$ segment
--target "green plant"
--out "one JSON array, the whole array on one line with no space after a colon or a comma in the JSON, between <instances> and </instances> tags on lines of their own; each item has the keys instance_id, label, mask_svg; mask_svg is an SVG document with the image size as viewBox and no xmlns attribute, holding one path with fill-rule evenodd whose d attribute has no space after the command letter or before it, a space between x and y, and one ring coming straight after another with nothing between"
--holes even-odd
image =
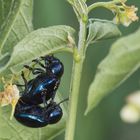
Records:
<instances>
[{"instance_id":1,"label":"green plant","mask_svg":"<svg viewBox=\"0 0 140 140\"><path fill-rule=\"evenodd\" d=\"M77 112L78 99L80 95L79 91L80 87L80 82L82 75L83 63L85 59L86 55L86 51L89 45L101 40L119 36L121 34L116 25L120 23L127 26L133 21L137 20L138 18L135 14L136 9L134 6L130 7L126 6L124 0L116 0L109 2L98 2L91 5L87 7L86 0L67 0L72 6L76 14L79 24L79 36L78 43L75 42L74 33L74 29L68 26L62 25L39 29L33 31L32 22L32 0L11 0L7 1L0 1L1 12L0 19L1 19L0 24L0 48L1 52L0 57L0 75L6 77L7 74L11 75L18 75L23 68L23 64L24 64L39 56L48 54L67 51L73 54L73 68L71 80L70 96L69 107L70 105L65 140L73 140L74 138L75 125ZM86 112L86 114L95 107L106 94L107 94L123 81L139 67L140 48L139 41L140 29L137 32L127 37L121 39L116 42L111 48L110 52L107 57L103 60L99 66L94 82L90 85L88 97L88 106ZM26 128L16 123L14 120L10 121L9 118L9 107L4 108L1 116L0 121L2 125L0 128L0 138L3 139L9 138L12 136L14 140L25 139L31 138L34 139L51 139L65 129L65 122L67 114L66 112L60 123L53 126L48 126L44 128L40 129L34 129ZM115 14L114 22L106 20L96 19L90 19L88 16L89 12L93 10L98 7L102 7L106 8L111 11ZM9 130L8 134L4 132L5 128L9 128L10 127L14 128ZM16 135L17 131L20 134ZM27 136L25 138L25 132ZM63 109L65 113L65 109Z\"/></svg>"}]
</instances>

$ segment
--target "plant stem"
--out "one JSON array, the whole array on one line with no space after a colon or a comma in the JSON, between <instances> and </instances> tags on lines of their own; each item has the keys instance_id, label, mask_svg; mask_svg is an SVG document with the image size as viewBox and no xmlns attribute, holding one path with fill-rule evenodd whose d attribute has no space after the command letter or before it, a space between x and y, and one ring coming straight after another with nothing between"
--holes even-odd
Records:
<instances>
[{"instance_id":1,"label":"plant stem","mask_svg":"<svg viewBox=\"0 0 140 140\"><path fill-rule=\"evenodd\" d=\"M74 140L75 128L76 124L76 120L78 104L80 84L82 74L83 64L85 56L85 48L86 32L86 23L81 20L80 21L80 28L79 37L78 48L78 52L81 58L79 61L79 62L74 61L73 64L73 69L71 83L71 91L70 98L69 109L69 113L68 117L69 116L67 124L66 134L65 136L65 140Z\"/></svg>"}]
</instances>

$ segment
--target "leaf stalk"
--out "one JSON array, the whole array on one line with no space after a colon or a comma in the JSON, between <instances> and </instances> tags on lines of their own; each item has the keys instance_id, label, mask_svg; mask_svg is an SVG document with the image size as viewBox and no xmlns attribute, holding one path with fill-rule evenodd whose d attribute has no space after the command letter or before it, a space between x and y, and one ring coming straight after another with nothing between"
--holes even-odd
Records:
<instances>
[{"instance_id":1,"label":"leaf stalk","mask_svg":"<svg viewBox=\"0 0 140 140\"><path fill-rule=\"evenodd\" d=\"M69 112L66 132L65 136L65 140L74 140L75 131L76 121L77 112L78 106L78 101L80 93L80 83L82 74L83 64L85 58L85 54L86 38L86 22L85 22L81 19L79 23L80 25L79 37L78 48L78 52L80 57L79 61L75 61L74 59L73 66L72 77L71 82L70 95Z\"/></svg>"}]
</instances>

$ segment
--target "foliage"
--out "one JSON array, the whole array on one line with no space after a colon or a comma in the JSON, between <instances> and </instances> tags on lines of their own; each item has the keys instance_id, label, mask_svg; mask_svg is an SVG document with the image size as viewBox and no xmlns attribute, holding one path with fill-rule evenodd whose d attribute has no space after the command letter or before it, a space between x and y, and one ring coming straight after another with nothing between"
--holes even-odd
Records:
<instances>
[{"instance_id":1,"label":"foliage","mask_svg":"<svg viewBox=\"0 0 140 140\"><path fill-rule=\"evenodd\" d=\"M0 3L0 73L1 78L11 74L14 75L19 76L24 64L31 61L33 59L48 54L52 54L60 52L69 52L73 54L73 69L71 78L71 82L69 108L69 112L67 112L63 106L64 117L58 124L36 129L27 128L17 123L14 119L10 122L9 118L10 108L6 107L2 108L0 118L1 125L0 128L0 139L12 139L17 140L21 139L25 140L27 139L40 140L51 139L62 132L64 130L67 117L67 113L69 113L68 117L65 140L73 140L74 136L77 112L78 101L80 94L80 83L82 76L83 65L86 55L87 50L89 45L107 39L119 37L121 33L116 24L122 24L127 26L134 21L139 20L136 14L137 8L133 6L127 6L123 0L115 0L108 2L100 2L94 3L88 6L85 0L67 0L73 8L79 23L79 30L78 43L75 42L74 34L75 30L70 26L62 25L53 26L36 30L33 30L32 20L33 0L6 0L8 1L1 0ZM140 50L139 40L140 30L136 31L138 32L132 34L127 37L122 38L115 42L112 46L109 53L103 61L99 64L97 72L93 81L90 86L89 91L87 105L86 114L90 111L112 90L126 80L135 70L139 68ZM98 7L103 7L109 10L115 14L113 21L90 18L88 13ZM57 97L58 102L62 97Z\"/></svg>"},{"instance_id":2,"label":"foliage","mask_svg":"<svg viewBox=\"0 0 140 140\"><path fill-rule=\"evenodd\" d=\"M28 61L30 61L34 58L43 55L60 51L65 51L72 52L72 49L68 46L72 46L71 45L68 39L68 36L73 36L74 31L71 27L65 26L57 26L41 29L32 32L33 29L31 21L32 21L32 6L33 0L27 0L24 1L20 0L16 0L12 1L0 1L1 10L1 14L0 18L2 22L1 21L0 28L0 46L1 50L0 61L1 67L0 65L1 76L5 77L6 75L11 73L16 74L20 72L23 68L23 64ZM66 112L64 106L63 108L64 116L60 123L52 126L44 127L46 128L35 129L27 128L21 125L14 120L10 121L10 115L11 109L8 107L3 107L0 112L0 121L2 125L0 127L0 139L12 139L16 140L23 139L23 140L30 139L38 140L39 139L43 140L44 139L51 139L58 134L64 130L66 117ZM59 102L63 98L58 97L57 101Z\"/></svg>"},{"instance_id":3,"label":"foliage","mask_svg":"<svg viewBox=\"0 0 140 140\"><path fill-rule=\"evenodd\" d=\"M117 86L123 82L133 73L139 68L140 50L139 38L140 34L140 30L136 31L138 32L132 34L127 37L122 38L120 39L116 42L112 46L109 53L103 61L99 64L96 75L94 81L90 86L89 90L88 103L88 107L87 111L91 110L92 109L99 103L102 98L108 94L112 90Z\"/></svg>"}]
</instances>

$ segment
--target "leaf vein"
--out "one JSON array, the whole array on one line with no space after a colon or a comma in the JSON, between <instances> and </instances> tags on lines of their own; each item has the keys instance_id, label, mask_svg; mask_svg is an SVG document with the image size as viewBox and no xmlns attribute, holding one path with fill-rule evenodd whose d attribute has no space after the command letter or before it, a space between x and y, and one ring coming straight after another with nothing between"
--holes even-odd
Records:
<instances>
[{"instance_id":1,"label":"leaf vein","mask_svg":"<svg viewBox=\"0 0 140 140\"><path fill-rule=\"evenodd\" d=\"M28 31L29 33L30 31L30 30L28 22L26 19L24 14L20 8L19 14L20 12L21 17L22 17L26 27Z\"/></svg>"}]
</instances>

